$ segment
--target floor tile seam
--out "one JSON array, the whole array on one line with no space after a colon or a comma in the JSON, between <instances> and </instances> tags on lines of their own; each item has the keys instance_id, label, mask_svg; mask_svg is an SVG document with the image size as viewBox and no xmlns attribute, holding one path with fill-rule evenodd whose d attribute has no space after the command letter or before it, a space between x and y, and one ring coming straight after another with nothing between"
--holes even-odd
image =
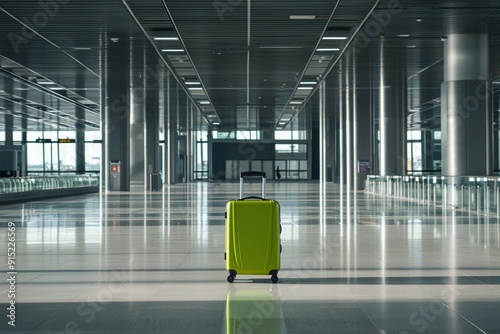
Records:
<instances>
[{"instance_id":1,"label":"floor tile seam","mask_svg":"<svg viewBox=\"0 0 500 334\"><path fill-rule=\"evenodd\" d=\"M363 311L365 315L366 315L369 320L377 330L380 333L385 333L385 330L382 329L378 327L378 326L372 318L365 308L359 301L360 300L356 300L356 302ZM355 295L354 297L356 297Z\"/></svg>"},{"instance_id":2,"label":"floor tile seam","mask_svg":"<svg viewBox=\"0 0 500 334\"><path fill-rule=\"evenodd\" d=\"M479 326L475 324L470 320L456 310L445 302L443 301L440 302L444 305L442 306L444 306L454 313L459 317L484 334L487 334L487 332L483 331Z\"/></svg>"}]
</instances>

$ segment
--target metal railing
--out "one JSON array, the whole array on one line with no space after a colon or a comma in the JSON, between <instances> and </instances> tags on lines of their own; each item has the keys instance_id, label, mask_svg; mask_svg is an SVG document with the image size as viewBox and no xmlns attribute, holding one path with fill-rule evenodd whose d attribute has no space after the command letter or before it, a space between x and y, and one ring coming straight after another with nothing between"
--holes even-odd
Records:
<instances>
[{"instance_id":1,"label":"metal railing","mask_svg":"<svg viewBox=\"0 0 500 334\"><path fill-rule=\"evenodd\" d=\"M468 176L457 177L437 176L382 176L370 175L367 180L365 191L368 193L410 200L416 201L421 203L437 205L450 206L458 209L481 212L488 214L495 214L500 217L500 177Z\"/></svg>"},{"instance_id":2,"label":"metal railing","mask_svg":"<svg viewBox=\"0 0 500 334\"><path fill-rule=\"evenodd\" d=\"M0 178L0 194L16 193L43 190L66 189L84 187L94 187L99 185L99 177L96 175L79 175L77 176L42 177L22 177Z\"/></svg>"}]
</instances>

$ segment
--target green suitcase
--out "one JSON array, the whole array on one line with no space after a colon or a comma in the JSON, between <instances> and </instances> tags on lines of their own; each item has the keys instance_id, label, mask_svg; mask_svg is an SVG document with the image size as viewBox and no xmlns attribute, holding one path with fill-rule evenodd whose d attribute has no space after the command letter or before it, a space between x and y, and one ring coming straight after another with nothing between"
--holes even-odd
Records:
<instances>
[{"instance_id":1,"label":"green suitcase","mask_svg":"<svg viewBox=\"0 0 500 334\"><path fill-rule=\"evenodd\" d=\"M240 180L240 199L229 201L226 206L225 221L225 249L226 269L229 273L227 280L232 284L237 274L248 275L270 275L273 283L278 281L278 272L280 268L280 255L281 251L280 236L281 229L280 222L280 207L278 201L265 199L265 172L242 172ZM243 179L247 176L262 176L262 197L249 197L243 198Z\"/></svg>"}]
</instances>

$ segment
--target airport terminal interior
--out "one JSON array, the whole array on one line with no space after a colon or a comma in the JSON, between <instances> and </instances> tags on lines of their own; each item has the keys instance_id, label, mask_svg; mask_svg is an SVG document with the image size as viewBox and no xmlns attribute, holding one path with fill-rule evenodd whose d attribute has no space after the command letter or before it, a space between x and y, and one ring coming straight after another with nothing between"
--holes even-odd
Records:
<instances>
[{"instance_id":1,"label":"airport terminal interior","mask_svg":"<svg viewBox=\"0 0 500 334\"><path fill-rule=\"evenodd\" d=\"M500 333L500 56L500 1L362 0L183 0L1 0L0 5L0 267L0 333L451 333ZM243 252L243 242L231 231L227 202L254 195L245 203L261 203L259 197L279 202L280 249L277 283L270 275L239 274L231 281L228 238L237 240L234 252ZM265 194L261 194L261 179L254 176L239 182L242 171L266 173Z\"/></svg>"}]
</instances>

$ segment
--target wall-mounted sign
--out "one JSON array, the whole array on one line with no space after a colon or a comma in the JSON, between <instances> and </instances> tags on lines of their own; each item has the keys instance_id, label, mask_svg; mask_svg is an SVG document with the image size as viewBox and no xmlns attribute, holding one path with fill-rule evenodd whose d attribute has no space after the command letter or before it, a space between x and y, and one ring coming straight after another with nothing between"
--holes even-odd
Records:
<instances>
[{"instance_id":1,"label":"wall-mounted sign","mask_svg":"<svg viewBox=\"0 0 500 334\"><path fill-rule=\"evenodd\" d=\"M75 143L75 139L63 138L59 138L58 141L60 143Z\"/></svg>"},{"instance_id":2,"label":"wall-mounted sign","mask_svg":"<svg viewBox=\"0 0 500 334\"><path fill-rule=\"evenodd\" d=\"M363 173L367 174L370 173L370 161L366 160L359 160L358 163L358 173Z\"/></svg>"},{"instance_id":3,"label":"wall-mounted sign","mask_svg":"<svg viewBox=\"0 0 500 334\"><path fill-rule=\"evenodd\" d=\"M51 139L47 139L37 138L36 141L38 143L51 143Z\"/></svg>"}]
</instances>

